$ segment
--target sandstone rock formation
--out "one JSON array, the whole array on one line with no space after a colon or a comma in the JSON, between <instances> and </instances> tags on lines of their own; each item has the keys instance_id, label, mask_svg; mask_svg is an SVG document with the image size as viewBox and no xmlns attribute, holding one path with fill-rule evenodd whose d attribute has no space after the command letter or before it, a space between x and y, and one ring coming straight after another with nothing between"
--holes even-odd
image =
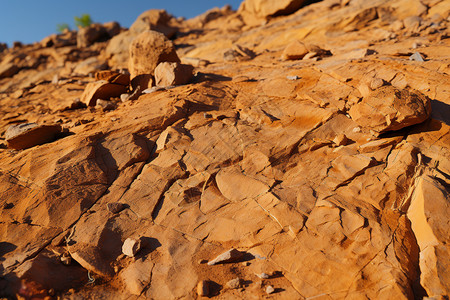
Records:
<instances>
[{"instance_id":1,"label":"sandstone rock formation","mask_svg":"<svg viewBox=\"0 0 450 300\"><path fill-rule=\"evenodd\" d=\"M180 61L172 42L165 37L164 34L154 31L149 30L143 32L136 37L131 44L129 50L130 55L129 70L132 78L133 78L139 75L146 74L154 75L155 69L160 62L180 62Z\"/></svg>"},{"instance_id":2,"label":"sandstone rock formation","mask_svg":"<svg viewBox=\"0 0 450 300\"><path fill-rule=\"evenodd\" d=\"M325 0L294 10L288 15L275 13L263 19L254 12L217 9L189 22L171 18L168 24L179 31L170 42L163 34L145 30L136 42L159 41L138 50L132 47L131 72L115 70L129 66L121 48L108 57L109 49L119 45L128 51L136 33L125 29L114 38L77 48L77 31L54 35L38 43L13 47L0 52L0 247L0 297L99 299L195 299L203 296L220 299L447 299L450 292L449 257L450 117L449 4L444 0L356 1ZM25 148L11 149L9 127L30 123L57 127L65 133L59 139ZM184 85L153 88L153 71L160 62L170 63L194 64L196 76ZM293 41L304 44L308 51L302 58L282 59ZM111 111L95 105L99 98L104 105L113 104ZM417 51L424 61L409 58ZM247 16L259 21L249 27ZM117 44L119 38L130 42Z\"/></svg>"}]
</instances>

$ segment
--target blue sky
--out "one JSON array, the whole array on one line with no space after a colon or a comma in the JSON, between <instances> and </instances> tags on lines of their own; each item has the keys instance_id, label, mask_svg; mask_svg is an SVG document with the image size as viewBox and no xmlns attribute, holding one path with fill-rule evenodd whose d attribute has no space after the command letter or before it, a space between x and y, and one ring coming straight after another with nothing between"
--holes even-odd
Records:
<instances>
[{"instance_id":1,"label":"blue sky","mask_svg":"<svg viewBox=\"0 0 450 300\"><path fill-rule=\"evenodd\" d=\"M149 0L29 0L0 0L0 42L7 42L11 47L12 41L20 41L27 44L42 40L45 37L57 32L57 24L67 23L74 29L73 17L86 13L90 15L94 22L104 23L110 21L118 21L122 27L129 27L133 23L140 13L152 8L165 9L174 16L178 17L182 16L188 18L196 16L214 7L221 7L229 3L236 10L239 6L241 0Z\"/></svg>"}]
</instances>

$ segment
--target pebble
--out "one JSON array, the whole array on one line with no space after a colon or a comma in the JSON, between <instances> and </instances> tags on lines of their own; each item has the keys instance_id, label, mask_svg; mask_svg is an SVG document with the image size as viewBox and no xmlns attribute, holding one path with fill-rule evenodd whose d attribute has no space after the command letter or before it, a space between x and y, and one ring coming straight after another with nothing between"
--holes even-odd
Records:
<instances>
[{"instance_id":1,"label":"pebble","mask_svg":"<svg viewBox=\"0 0 450 300\"><path fill-rule=\"evenodd\" d=\"M422 56L419 52L416 52L410 56L409 59L409 60L413 61L424 62L424 60Z\"/></svg>"},{"instance_id":2,"label":"pebble","mask_svg":"<svg viewBox=\"0 0 450 300\"><path fill-rule=\"evenodd\" d=\"M127 206L127 205L123 203L113 202L115 203L108 203L107 206L108 211L109 211L114 214L118 213L128 207Z\"/></svg>"},{"instance_id":3,"label":"pebble","mask_svg":"<svg viewBox=\"0 0 450 300\"><path fill-rule=\"evenodd\" d=\"M134 257L139 251L141 247L141 245L140 240L138 240L131 238L127 238L124 243L122 247L122 253L130 257Z\"/></svg>"},{"instance_id":4,"label":"pebble","mask_svg":"<svg viewBox=\"0 0 450 300\"><path fill-rule=\"evenodd\" d=\"M296 76L287 76L285 77L289 80L297 80L301 78L301 77L294 75Z\"/></svg>"},{"instance_id":5,"label":"pebble","mask_svg":"<svg viewBox=\"0 0 450 300\"><path fill-rule=\"evenodd\" d=\"M103 111L107 111L115 109L115 104L112 102L107 100L97 99L96 101L96 105L102 108Z\"/></svg>"},{"instance_id":6,"label":"pebble","mask_svg":"<svg viewBox=\"0 0 450 300\"><path fill-rule=\"evenodd\" d=\"M338 146L344 146L346 145L348 140L345 134L340 134L338 135L334 138L333 143L334 143Z\"/></svg>"},{"instance_id":7,"label":"pebble","mask_svg":"<svg viewBox=\"0 0 450 300\"><path fill-rule=\"evenodd\" d=\"M247 262L242 262L242 265L245 266L249 266L250 264L250 262L246 261Z\"/></svg>"},{"instance_id":8,"label":"pebble","mask_svg":"<svg viewBox=\"0 0 450 300\"><path fill-rule=\"evenodd\" d=\"M213 265L221 263L230 262L231 262L235 261L239 259L243 256L243 253L233 248L229 250L216 257L216 258L208 262L208 265Z\"/></svg>"},{"instance_id":9,"label":"pebble","mask_svg":"<svg viewBox=\"0 0 450 300\"><path fill-rule=\"evenodd\" d=\"M236 289L240 287L240 278L236 278L231 280L226 283L227 287L231 289Z\"/></svg>"},{"instance_id":10,"label":"pebble","mask_svg":"<svg viewBox=\"0 0 450 300\"><path fill-rule=\"evenodd\" d=\"M197 294L200 296L208 296L209 294L209 282L204 280L202 281L200 281L197 286Z\"/></svg>"},{"instance_id":11,"label":"pebble","mask_svg":"<svg viewBox=\"0 0 450 300\"><path fill-rule=\"evenodd\" d=\"M270 285L266 287L266 292L267 294L271 294L275 292L275 288L274 290L273 286Z\"/></svg>"},{"instance_id":12,"label":"pebble","mask_svg":"<svg viewBox=\"0 0 450 300\"><path fill-rule=\"evenodd\" d=\"M268 279L270 276L269 275L265 273L260 273L262 274L257 274L258 277L262 279Z\"/></svg>"},{"instance_id":13,"label":"pebble","mask_svg":"<svg viewBox=\"0 0 450 300\"><path fill-rule=\"evenodd\" d=\"M374 90L384 85L384 83L383 79L379 78L373 78L370 83L370 87L373 91Z\"/></svg>"}]
</instances>

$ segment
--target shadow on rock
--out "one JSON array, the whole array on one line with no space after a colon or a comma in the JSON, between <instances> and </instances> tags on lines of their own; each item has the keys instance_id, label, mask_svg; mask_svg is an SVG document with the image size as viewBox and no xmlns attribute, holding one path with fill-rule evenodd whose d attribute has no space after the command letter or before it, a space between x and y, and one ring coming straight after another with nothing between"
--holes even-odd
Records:
<instances>
[{"instance_id":1,"label":"shadow on rock","mask_svg":"<svg viewBox=\"0 0 450 300\"><path fill-rule=\"evenodd\" d=\"M146 256L161 246L161 244L157 239L149 237L141 237L142 248L140 252L138 254L136 258L144 257Z\"/></svg>"},{"instance_id":2,"label":"shadow on rock","mask_svg":"<svg viewBox=\"0 0 450 300\"><path fill-rule=\"evenodd\" d=\"M440 121L445 123L446 125L450 125L450 105L447 104L443 102L436 100L431 100L431 106L432 110L431 115L432 118Z\"/></svg>"}]
</instances>

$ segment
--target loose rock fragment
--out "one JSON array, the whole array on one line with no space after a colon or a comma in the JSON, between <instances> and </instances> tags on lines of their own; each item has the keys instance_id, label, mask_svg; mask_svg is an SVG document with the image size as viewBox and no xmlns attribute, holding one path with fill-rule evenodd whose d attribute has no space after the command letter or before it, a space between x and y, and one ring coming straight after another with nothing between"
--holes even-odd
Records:
<instances>
[{"instance_id":1,"label":"loose rock fragment","mask_svg":"<svg viewBox=\"0 0 450 300\"><path fill-rule=\"evenodd\" d=\"M122 247L122 253L130 257L134 257L139 251L141 247L141 245L140 240L138 240L131 238L127 238L124 243Z\"/></svg>"},{"instance_id":2,"label":"loose rock fragment","mask_svg":"<svg viewBox=\"0 0 450 300\"><path fill-rule=\"evenodd\" d=\"M108 100L114 97L120 97L120 95L126 93L127 89L125 85L110 83L105 80L89 83L86 87L81 97L81 101L88 106L95 106L97 99L103 99Z\"/></svg>"},{"instance_id":3,"label":"loose rock fragment","mask_svg":"<svg viewBox=\"0 0 450 300\"><path fill-rule=\"evenodd\" d=\"M374 90L384 85L384 83L383 79L379 78L373 78L370 83L370 87L373 91Z\"/></svg>"},{"instance_id":4,"label":"loose rock fragment","mask_svg":"<svg viewBox=\"0 0 450 300\"><path fill-rule=\"evenodd\" d=\"M209 281L207 281L203 280L199 282L197 286L197 294L200 296L204 297L209 296L210 291L209 286Z\"/></svg>"},{"instance_id":5,"label":"loose rock fragment","mask_svg":"<svg viewBox=\"0 0 450 300\"><path fill-rule=\"evenodd\" d=\"M214 259L208 262L208 265L213 265L221 263L235 262L236 261L243 257L244 253L241 252L233 248L225 252L218 256Z\"/></svg>"},{"instance_id":6,"label":"loose rock fragment","mask_svg":"<svg viewBox=\"0 0 450 300\"><path fill-rule=\"evenodd\" d=\"M273 286L270 285L266 287L266 292L267 294L271 294L275 292L275 288L274 290Z\"/></svg>"},{"instance_id":7,"label":"loose rock fragment","mask_svg":"<svg viewBox=\"0 0 450 300\"><path fill-rule=\"evenodd\" d=\"M378 133L388 131L398 130L405 127L423 122L430 116L431 110L431 104L428 98L419 92L414 92L406 90L400 90L392 86L383 86L372 92L360 102L352 107L349 112L352 119L364 128L372 130Z\"/></svg>"},{"instance_id":8,"label":"loose rock fragment","mask_svg":"<svg viewBox=\"0 0 450 300\"><path fill-rule=\"evenodd\" d=\"M128 205L123 203L119 203L115 202L116 203L108 203L107 206L108 211L109 211L115 214L116 213L118 213L128 207Z\"/></svg>"},{"instance_id":9,"label":"loose rock fragment","mask_svg":"<svg viewBox=\"0 0 450 300\"><path fill-rule=\"evenodd\" d=\"M103 111L105 111L114 110L116 107L114 103L110 101L101 99L97 99L96 103L96 107L97 106L101 107Z\"/></svg>"},{"instance_id":10,"label":"loose rock fragment","mask_svg":"<svg viewBox=\"0 0 450 300\"><path fill-rule=\"evenodd\" d=\"M268 279L270 276L267 274L263 272L264 273L258 274L257 275L258 277L262 279Z\"/></svg>"},{"instance_id":11,"label":"loose rock fragment","mask_svg":"<svg viewBox=\"0 0 450 300\"><path fill-rule=\"evenodd\" d=\"M53 141L62 130L60 125L39 125L35 123L24 123L26 124L12 125L7 129L5 134L5 138L9 148L15 149L17 150L29 148L34 146L39 145Z\"/></svg>"},{"instance_id":12,"label":"loose rock fragment","mask_svg":"<svg viewBox=\"0 0 450 300\"><path fill-rule=\"evenodd\" d=\"M337 146L341 146L346 145L348 140L345 134L339 134L338 137L337 135L333 141Z\"/></svg>"},{"instance_id":13,"label":"loose rock fragment","mask_svg":"<svg viewBox=\"0 0 450 300\"><path fill-rule=\"evenodd\" d=\"M285 60L295 60L302 59L309 51L304 44L296 40L287 45L282 54L282 59Z\"/></svg>"},{"instance_id":14,"label":"loose rock fragment","mask_svg":"<svg viewBox=\"0 0 450 300\"><path fill-rule=\"evenodd\" d=\"M236 278L231 280L226 283L227 287L231 289L236 289L240 287L240 278Z\"/></svg>"},{"instance_id":15,"label":"loose rock fragment","mask_svg":"<svg viewBox=\"0 0 450 300\"><path fill-rule=\"evenodd\" d=\"M421 62L424 62L424 60L422 56L419 52L416 52L410 56L409 59L409 60Z\"/></svg>"},{"instance_id":16,"label":"loose rock fragment","mask_svg":"<svg viewBox=\"0 0 450 300\"><path fill-rule=\"evenodd\" d=\"M193 66L189 65L180 64L175 62L172 63L168 62L162 62L156 67L155 72L155 77L156 85L165 87L168 86L182 85L189 82L193 76Z\"/></svg>"}]
</instances>

